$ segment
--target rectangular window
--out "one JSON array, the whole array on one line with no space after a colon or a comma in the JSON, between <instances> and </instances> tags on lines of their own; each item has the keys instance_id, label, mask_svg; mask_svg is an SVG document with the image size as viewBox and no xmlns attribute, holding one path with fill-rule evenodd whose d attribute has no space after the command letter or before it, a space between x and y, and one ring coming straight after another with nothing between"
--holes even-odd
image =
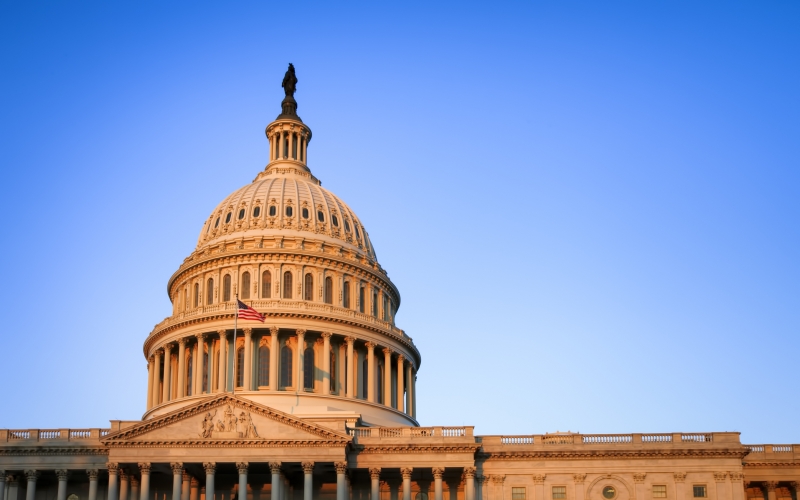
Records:
<instances>
[{"instance_id":1,"label":"rectangular window","mask_svg":"<svg viewBox=\"0 0 800 500\"><path fill-rule=\"evenodd\" d=\"M512 487L512 500L526 500L526 489L523 487Z\"/></svg>"},{"instance_id":2,"label":"rectangular window","mask_svg":"<svg viewBox=\"0 0 800 500\"><path fill-rule=\"evenodd\" d=\"M552 487L552 498L553 500L564 499L566 498L566 487L564 486L556 486Z\"/></svg>"},{"instance_id":3,"label":"rectangular window","mask_svg":"<svg viewBox=\"0 0 800 500\"><path fill-rule=\"evenodd\" d=\"M707 490L705 485L693 485L693 497L696 498L706 498L707 496Z\"/></svg>"},{"instance_id":4,"label":"rectangular window","mask_svg":"<svg viewBox=\"0 0 800 500\"><path fill-rule=\"evenodd\" d=\"M666 485L653 485L652 488L652 494L653 498L666 498L667 496Z\"/></svg>"}]
</instances>

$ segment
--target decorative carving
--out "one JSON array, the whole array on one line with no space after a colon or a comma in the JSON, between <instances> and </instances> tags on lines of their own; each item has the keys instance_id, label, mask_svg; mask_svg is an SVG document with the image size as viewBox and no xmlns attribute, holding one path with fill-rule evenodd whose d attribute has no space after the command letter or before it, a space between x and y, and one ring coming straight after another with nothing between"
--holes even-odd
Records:
<instances>
[{"instance_id":1,"label":"decorative carving","mask_svg":"<svg viewBox=\"0 0 800 500\"><path fill-rule=\"evenodd\" d=\"M117 474L119 469L119 464L117 463L108 462L106 465L109 474Z\"/></svg>"},{"instance_id":2,"label":"decorative carving","mask_svg":"<svg viewBox=\"0 0 800 500\"><path fill-rule=\"evenodd\" d=\"M573 479L576 484L583 484L587 476L587 474L583 473L579 473L577 474L573 474Z\"/></svg>"},{"instance_id":3,"label":"decorative carving","mask_svg":"<svg viewBox=\"0 0 800 500\"><path fill-rule=\"evenodd\" d=\"M716 482L725 482L725 481L727 477L727 472L714 472L713 475Z\"/></svg>"},{"instance_id":4,"label":"decorative carving","mask_svg":"<svg viewBox=\"0 0 800 500\"><path fill-rule=\"evenodd\" d=\"M646 477L646 473L635 473L634 472L633 477L635 483L643 483Z\"/></svg>"},{"instance_id":5,"label":"decorative carving","mask_svg":"<svg viewBox=\"0 0 800 500\"><path fill-rule=\"evenodd\" d=\"M88 469L86 470L87 476L88 476L90 481L97 481L99 472L98 473L98 469ZM147 472L149 475L149 464L147 464L148 466ZM140 470L142 464L138 464L140 465Z\"/></svg>"},{"instance_id":6,"label":"decorative carving","mask_svg":"<svg viewBox=\"0 0 800 500\"><path fill-rule=\"evenodd\" d=\"M39 476L39 470L29 469L24 471L24 475L25 475L27 481L31 482L31 481L35 482Z\"/></svg>"},{"instance_id":7,"label":"decorative carving","mask_svg":"<svg viewBox=\"0 0 800 500\"><path fill-rule=\"evenodd\" d=\"M233 406L228 404L221 419L217 420L216 425L214 421L217 411L207 413L201 424L201 431L200 436L206 439L214 438L223 439L247 438L251 439L259 437L251 416L249 412L242 411L237 418Z\"/></svg>"},{"instance_id":8,"label":"decorative carving","mask_svg":"<svg viewBox=\"0 0 800 500\"><path fill-rule=\"evenodd\" d=\"M435 479L441 479L444 473L444 468L432 468L432 473Z\"/></svg>"},{"instance_id":9,"label":"decorative carving","mask_svg":"<svg viewBox=\"0 0 800 500\"><path fill-rule=\"evenodd\" d=\"M314 466L314 462L308 461L300 463L304 472L304 474L312 474L313 472Z\"/></svg>"},{"instance_id":10,"label":"decorative carving","mask_svg":"<svg viewBox=\"0 0 800 500\"><path fill-rule=\"evenodd\" d=\"M743 481L744 477L744 474L740 472L728 472L731 481Z\"/></svg>"},{"instance_id":11,"label":"decorative carving","mask_svg":"<svg viewBox=\"0 0 800 500\"><path fill-rule=\"evenodd\" d=\"M505 475L490 475L490 479L492 483L501 485L503 484L505 479Z\"/></svg>"},{"instance_id":12,"label":"decorative carving","mask_svg":"<svg viewBox=\"0 0 800 500\"><path fill-rule=\"evenodd\" d=\"M272 326L274 327L270 327L270 334L273 336L277 336L280 328Z\"/></svg>"},{"instance_id":13,"label":"decorative carving","mask_svg":"<svg viewBox=\"0 0 800 500\"><path fill-rule=\"evenodd\" d=\"M389 348L385 348L381 350L385 356L391 356L391 355L393 352L393 350Z\"/></svg>"},{"instance_id":14,"label":"decorative carving","mask_svg":"<svg viewBox=\"0 0 800 500\"><path fill-rule=\"evenodd\" d=\"M347 470L347 462L335 462L334 464L336 471L337 474L346 474Z\"/></svg>"},{"instance_id":15,"label":"decorative carving","mask_svg":"<svg viewBox=\"0 0 800 500\"><path fill-rule=\"evenodd\" d=\"M216 467L216 463L214 462L203 462L203 467L207 475L211 475L215 474Z\"/></svg>"},{"instance_id":16,"label":"decorative carving","mask_svg":"<svg viewBox=\"0 0 800 500\"><path fill-rule=\"evenodd\" d=\"M322 331L321 336L323 339L328 338L330 338L332 334L331 332L323 332Z\"/></svg>"},{"instance_id":17,"label":"decorative carving","mask_svg":"<svg viewBox=\"0 0 800 500\"><path fill-rule=\"evenodd\" d=\"M371 479L375 480L380 478L381 468L369 468L369 472Z\"/></svg>"},{"instance_id":18,"label":"decorative carving","mask_svg":"<svg viewBox=\"0 0 800 500\"><path fill-rule=\"evenodd\" d=\"M173 462L175 463L170 463L170 466L173 472L173 475L182 475L183 473L183 463L179 462Z\"/></svg>"},{"instance_id":19,"label":"decorative carving","mask_svg":"<svg viewBox=\"0 0 800 500\"><path fill-rule=\"evenodd\" d=\"M673 474L675 482L680 482L680 483L684 482L687 474L684 472L677 472Z\"/></svg>"},{"instance_id":20,"label":"decorative carving","mask_svg":"<svg viewBox=\"0 0 800 500\"><path fill-rule=\"evenodd\" d=\"M536 484L543 484L545 480L546 476L545 474L535 474L532 477L535 485Z\"/></svg>"},{"instance_id":21,"label":"decorative carving","mask_svg":"<svg viewBox=\"0 0 800 500\"><path fill-rule=\"evenodd\" d=\"M403 479L410 479L413 471L413 468L402 468L400 469Z\"/></svg>"},{"instance_id":22,"label":"decorative carving","mask_svg":"<svg viewBox=\"0 0 800 500\"><path fill-rule=\"evenodd\" d=\"M248 470L249 464L248 462L237 462L236 465L237 470L240 475L242 475L247 474Z\"/></svg>"},{"instance_id":23,"label":"decorative carving","mask_svg":"<svg viewBox=\"0 0 800 500\"><path fill-rule=\"evenodd\" d=\"M57 469L55 471L58 481L65 481L67 480L69 475L69 471L64 469Z\"/></svg>"},{"instance_id":24,"label":"decorative carving","mask_svg":"<svg viewBox=\"0 0 800 500\"><path fill-rule=\"evenodd\" d=\"M281 472L281 462L269 462L269 467L272 474L280 474Z\"/></svg>"},{"instance_id":25,"label":"decorative carving","mask_svg":"<svg viewBox=\"0 0 800 500\"><path fill-rule=\"evenodd\" d=\"M367 342L366 341L365 346L368 350L371 350L375 348L376 346L376 344L372 342Z\"/></svg>"},{"instance_id":26,"label":"decorative carving","mask_svg":"<svg viewBox=\"0 0 800 500\"><path fill-rule=\"evenodd\" d=\"M476 468L474 467L465 467L462 474L464 478L474 478L476 472Z\"/></svg>"},{"instance_id":27,"label":"decorative carving","mask_svg":"<svg viewBox=\"0 0 800 500\"><path fill-rule=\"evenodd\" d=\"M348 345L352 344L355 342L355 338L350 336L346 337L345 336L344 340Z\"/></svg>"},{"instance_id":28,"label":"decorative carving","mask_svg":"<svg viewBox=\"0 0 800 500\"><path fill-rule=\"evenodd\" d=\"M768 492L774 492L777 487L779 483L778 481L766 481L764 484L766 485ZM26 477L27 475L27 470L26 472Z\"/></svg>"}]
</instances>

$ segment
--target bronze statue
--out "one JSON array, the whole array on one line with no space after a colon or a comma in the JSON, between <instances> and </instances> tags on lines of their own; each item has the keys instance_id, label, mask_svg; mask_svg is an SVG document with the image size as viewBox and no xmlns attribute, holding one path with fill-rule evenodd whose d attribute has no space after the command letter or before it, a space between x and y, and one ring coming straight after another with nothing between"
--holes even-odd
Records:
<instances>
[{"instance_id":1,"label":"bronze statue","mask_svg":"<svg viewBox=\"0 0 800 500\"><path fill-rule=\"evenodd\" d=\"M292 63L290 63L287 72L286 71L282 84L283 89L284 87L285 95L292 98L296 90L296 85L298 81L295 74L295 69Z\"/></svg>"}]
</instances>

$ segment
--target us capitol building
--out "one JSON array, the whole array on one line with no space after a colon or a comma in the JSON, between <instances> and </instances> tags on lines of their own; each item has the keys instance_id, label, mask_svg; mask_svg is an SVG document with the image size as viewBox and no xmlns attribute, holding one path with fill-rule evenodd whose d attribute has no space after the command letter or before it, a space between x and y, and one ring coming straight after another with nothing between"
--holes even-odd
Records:
<instances>
[{"instance_id":1,"label":"us capitol building","mask_svg":"<svg viewBox=\"0 0 800 500\"><path fill-rule=\"evenodd\" d=\"M282 84L286 94L279 117L266 127L270 161L252 182L228 195L204 221L195 250L168 280L168 293L173 306L172 315L154 327L144 342L148 387L141 421L110 421L110 427L79 429L0 429L0 500L651 500L800 500L800 445L743 445L737 432L682 432L615 434L474 435L472 426L420 426L416 419L416 381L422 358L411 337L394 324L401 295L380 265L366 229L348 205L321 185L308 166L308 148L313 133L296 113L294 68L290 65ZM264 315L265 322L240 319L234 336L237 298Z\"/></svg>"}]
</instances>

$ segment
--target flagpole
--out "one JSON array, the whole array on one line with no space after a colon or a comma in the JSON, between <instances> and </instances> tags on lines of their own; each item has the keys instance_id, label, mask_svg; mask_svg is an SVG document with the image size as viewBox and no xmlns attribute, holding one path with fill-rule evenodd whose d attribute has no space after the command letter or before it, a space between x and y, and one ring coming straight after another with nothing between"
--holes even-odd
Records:
<instances>
[{"instance_id":1,"label":"flagpole","mask_svg":"<svg viewBox=\"0 0 800 500\"><path fill-rule=\"evenodd\" d=\"M235 395L236 379L238 373L236 364L237 362L238 355L236 347L236 343L238 320L238 312L239 308L238 303L238 293L236 293L236 300L235 304L236 308L235 317L234 329L233 346L234 360L233 367L232 394Z\"/></svg>"}]
</instances>

